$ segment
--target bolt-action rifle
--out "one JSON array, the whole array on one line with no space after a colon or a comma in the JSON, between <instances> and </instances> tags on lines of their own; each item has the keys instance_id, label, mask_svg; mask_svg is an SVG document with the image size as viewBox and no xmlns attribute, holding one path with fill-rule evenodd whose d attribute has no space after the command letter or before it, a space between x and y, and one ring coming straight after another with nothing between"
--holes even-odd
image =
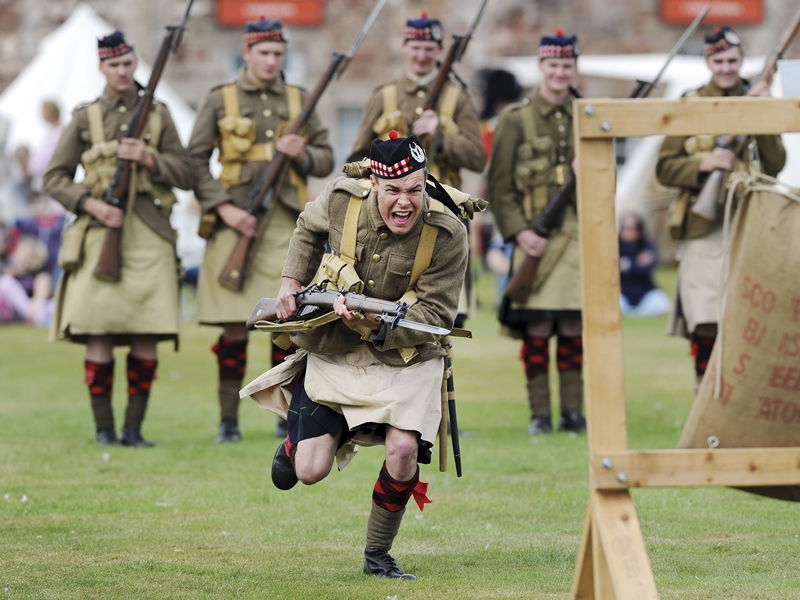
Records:
<instances>
[{"instance_id":1,"label":"bolt-action rifle","mask_svg":"<svg viewBox=\"0 0 800 600\"><path fill-rule=\"evenodd\" d=\"M367 19L353 44L347 53L334 52L330 63L316 87L306 98L300 113L290 127L287 133L302 135L320 98L331 81L339 78L355 54L363 39L387 0L379 0ZM288 162L286 155L276 150L273 158L264 169L250 193L243 208L258 220L258 235L261 235L266 222L265 218L275 200L279 185ZM251 255L255 239L239 234L236 244L220 274L218 280L224 286L235 291L241 291L251 262Z\"/></svg>"},{"instance_id":2,"label":"bolt-action rifle","mask_svg":"<svg viewBox=\"0 0 800 600\"><path fill-rule=\"evenodd\" d=\"M405 319L409 306L406 302L395 302L373 298L360 294L350 292L331 290L315 285L294 293L298 310L293 320L306 321L322 316L333 311L333 304L341 296L345 296L345 305L349 310L378 316L380 321L392 329L399 327L430 333L434 335L444 336L450 333L449 329ZM258 329L258 322L267 322L274 323L278 320L276 306L276 298L261 298L245 324L248 330Z\"/></svg>"},{"instance_id":3,"label":"bolt-action rifle","mask_svg":"<svg viewBox=\"0 0 800 600\"><path fill-rule=\"evenodd\" d=\"M167 26L167 33L163 39L147 85L140 97L134 117L129 128L127 137L141 139L148 121L148 117L154 101L154 93L162 74L170 54L178 51L190 12L194 0L188 0L180 25ZM120 282L122 261L121 250L122 227L107 227L100 257L93 273L97 277L103 280ZM115 174L104 198L105 202L124 211L127 209L127 199L133 166L132 161L125 159L118 159Z\"/></svg>"},{"instance_id":4,"label":"bolt-action rifle","mask_svg":"<svg viewBox=\"0 0 800 600\"><path fill-rule=\"evenodd\" d=\"M717 219L719 207L719 196L723 181L727 171L720 169L715 169L707 177L690 211L692 214L712 222ZM777 63L797 33L800 28L800 11L798 11L790 25L783 33L768 57L763 69L756 79L754 84L762 81L770 83L777 69ZM738 135L725 135L718 138L716 147L732 151L740 140Z\"/></svg>"},{"instance_id":5,"label":"bolt-action rifle","mask_svg":"<svg viewBox=\"0 0 800 600\"><path fill-rule=\"evenodd\" d=\"M453 35L453 41L446 55L439 68L439 72L431 85L423 106L423 111L436 109L445 86L449 80L453 65L461 60L481 17L488 0L483 0L466 33ZM432 164L437 152L439 141L439 129L428 149L428 163Z\"/></svg>"},{"instance_id":6,"label":"bolt-action rifle","mask_svg":"<svg viewBox=\"0 0 800 600\"><path fill-rule=\"evenodd\" d=\"M534 223L533 230L541 237L548 237L554 227L561 222L563 213L574 194L576 187L576 180L574 172L570 170L567 178ZM525 303L530 294L541 257L533 257L527 254L522 263L510 279L504 293L506 297L518 303ZM710 5L706 5L686 30L670 52L663 66L654 79L650 82L638 80L628 97L632 99L646 97L658 82L672 60L683 48L691 37L700 26L705 16L710 9Z\"/></svg>"}]
</instances>

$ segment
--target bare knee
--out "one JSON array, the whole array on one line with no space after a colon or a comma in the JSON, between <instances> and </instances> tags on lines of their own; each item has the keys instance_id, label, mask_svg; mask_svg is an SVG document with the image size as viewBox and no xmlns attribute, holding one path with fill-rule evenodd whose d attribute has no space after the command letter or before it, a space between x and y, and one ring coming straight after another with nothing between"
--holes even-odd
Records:
<instances>
[{"instance_id":1,"label":"bare knee","mask_svg":"<svg viewBox=\"0 0 800 600\"><path fill-rule=\"evenodd\" d=\"M418 443L417 434L413 432L392 428L388 428L386 438L386 465L390 475L394 478L403 481L407 480L414 476L417 468Z\"/></svg>"},{"instance_id":2,"label":"bare knee","mask_svg":"<svg viewBox=\"0 0 800 600\"><path fill-rule=\"evenodd\" d=\"M325 462L319 461L304 462L295 460L295 471L299 481L306 485L311 485L323 480L330 472L332 468L332 461Z\"/></svg>"},{"instance_id":3,"label":"bare knee","mask_svg":"<svg viewBox=\"0 0 800 600\"><path fill-rule=\"evenodd\" d=\"M319 437L301 440L298 444L294 459L295 472L299 480L306 485L312 485L324 479L331 471L340 434L334 437L327 434Z\"/></svg>"}]
</instances>

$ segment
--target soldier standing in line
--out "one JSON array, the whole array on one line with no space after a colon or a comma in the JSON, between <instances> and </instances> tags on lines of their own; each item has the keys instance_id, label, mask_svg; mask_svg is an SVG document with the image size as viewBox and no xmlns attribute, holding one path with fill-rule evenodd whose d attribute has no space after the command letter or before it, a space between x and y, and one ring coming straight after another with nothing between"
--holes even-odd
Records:
<instances>
[{"instance_id":1,"label":"soldier standing in line","mask_svg":"<svg viewBox=\"0 0 800 600\"><path fill-rule=\"evenodd\" d=\"M348 161L358 161L368 156L371 143L376 139L386 140L390 130L395 130L402 136L413 133L425 141L428 152L434 140L438 140L429 171L440 182L456 188L461 188L460 168L481 173L486 163L481 141L478 117L472 101L461 86L449 81L440 97L438 110L422 110L431 85L438 75L437 59L441 53L444 33L442 23L423 14L420 19L407 20L402 49L404 72L400 79L379 87L366 103L356 141ZM457 326L462 326L469 309L467 290L470 286L467 281L460 300Z\"/></svg>"},{"instance_id":2,"label":"soldier standing in line","mask_svg":"<svg viewBox=\"0 0 800 600\"><path fill-rule=\"evenodd\" d=\"M523 339L521 356L525 367L529 403L532 415L528 434L550 433L552 429L548 373L549 367L549 338L555 334L557 338L557 360L561 402L558 429L580 432L586 427L582 414L583 386L581 371L583 354L582 345L580 275L577 215L574 201L566 207L560 226L553 230L549 239L539 236L531 227L569 175L574 153L572 130L572 84L577 75L578 40L576 36L566 36L559 30L554 37L545 36L541 40L538 52L542 81L540 87L520 103L511 105L502 115L494 135L491 161L487 177L487 192L497 225L505 241L516 242L511 269L519 265L526 254L542 258L532 292L525 304L517 304L505 298L501 307L500 319L509 334Z\"/></svg>"},{"instance_id":3,"label":"soldier standing in line","mask_svg":"<svg viewBox=\"0 0 800 600\"><path fill-rule=\"evenodd\" d=\"M43 179L44 191L76 215L64 231L59 263L65 271L58 290L54 331L59 338L86 345L85 379L89 389L99 444L118 444L111 402L114 374L113 346L130 345L127 366L129 400L120 442L129 446L153 446L140 433L157 364L157 341L178 339L178 266L175 253L175 233L169 224L169 214L176 200L171 188L191 189L192 183L191 163L165 105L154 102L143 140L125 137L138 105L140 87L133 76L139 59L120 31L98 40L99 68L107 83L101 98L74 110L70 124L64 129ZM106 227L122 227L122 266L120 282L106 282L92 275L102 248ZM114 175L118 158L135 162L126 213L102 200ZM74 181L76 168L81 163L87 175L81 184Z\"/></svg>"},{"instance_id":4,"label":"soldier standing in line","mask_svg":"<svg viewBox=\"0 0 800 600\"><path fill-rule=\"evenodd\" d=\"M779 135L742 136L733 150L716 147L716 135L698 135L683 138L675 137L665 139L660 151L656 169L658 180L663 185L678 188L670 212L670 234L681 241L678 256L680 262L674 306L668 327L669 334L690 338L698 384L705 373L717 333L720 273L723 265L723 244L722 229L724 210L720 209L714 222L692 214L691 207L710 172L718 169L750 172L753 164L760 162L759 170L771 176L777 176L785 164L786 154ZM710 83L686 95L702 97L741 96L769 96L769 84L761 81L752 86L738 74L744 60L739 37L730 27L719 27L705 37L704 55L712 77ZM721 186L723 199L727 192L725 183Z\"/></svg>"},{"instance_id":5,"label":"soldier standing in line","mask_svg":"<svg viewBox=\"0 0 800 600\"><path fill-rule=\"evenodd\" d=\"M280 286L280 275L296 220L306 203L306 176L322 177L332 172L333 156L327 133L316 116L312 117L305 135L281 134L300 113L305 94L300 88L284 83L282 69L286 56L288 33L281 21L262 19L246 24L242 53L246 64L236 81L211 89L200 108L188 148L194 166L196 195L205 213L218 218L209 238L199 278L198 295L198 322L223 327L223 333L212 349L217 356L219 371L218 395L221 413L218 443L241 440L238 424L239 391L246 368L248 334L244 323L260 297L276 295ZM289 167L282 178L264 227L259 230L256 218L243 208L249 193L276 150L290 158ZM240 235L256 238L251 269L240 292L221 286L218 278ZM209 160L216 147L223 171L217 181L209 172ZM272 361L275 366L285 359L286 351L273 344ZM276 436L285 437L285 422L279 422Z\"/></svg>"},{"instance_id":6,"label":"soldier standing in line","mask_svg":"<svg viewBox=\"0 0 800 600\"><path fill-rule=\"evenodd\" d=\"M354 453L353 444L366 445L385 444L385 462L375 483L367 528L364 573L390 578L416 579L403 571L389 552L398 532L407 502L413 495L422 510L428 485L420 482L418 463L428 464L441 417L441 392L444 350L434 333L388 327L375 315L348 311L342 295L334 303L334 311L341 319L291 336L303 350L276 369L271 370L241 391L272 411L288 413L289 434L276 453L272 469L273 483L287 491L299 481L311 486L329 475L336 455L341 470ZM450 197L435 200L426 193L427 159L418 136L400 138L392 131L388 141L374 140L370 153L370 180L341 177L331 182L322 194L300 215L283 272L283 282L276 300L277 316L289 321L298 311L293 293L308 285L320 268L336 287L362 286L367 296L395 302L402 298L410 303L406 319L449 329L453 326L468 256L467 231L453 211L457 209ZM288 385L295 389L288 408L281 388ZM331 253L322 256L327 241Z\"/></svg>"}]
</instances>

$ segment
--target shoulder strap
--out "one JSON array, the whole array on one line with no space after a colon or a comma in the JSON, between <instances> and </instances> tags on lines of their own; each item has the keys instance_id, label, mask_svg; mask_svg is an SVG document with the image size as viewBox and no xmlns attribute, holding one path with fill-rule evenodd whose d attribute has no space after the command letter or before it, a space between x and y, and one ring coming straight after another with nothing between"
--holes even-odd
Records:
<instances>
[{"instance_id":1,"label":"shoulder strap","mask_svg":"<svg viewBox=\"0 0 800 600\"><path fill-rule=\"evenodd\" d=\"M237 87L235 83L229 83L221 87L225 115L231 115L236 117L240 116L240 111Z\"/></svg>"},{"instance_id":2,"label":"shoulder strap","mask_svg":"<svg viewBox=\"0 0 800 600\"><path fill-rule=\"evenodd\" d=\"M87 106L87 114L89 126L92 145L100 144L105 142L102 110L100 106L99 102L93 102Z\"/></svg>"},{"instance_id":3,"label":"shoulder strap","mask_svg":"<svg viewBox=\"0 0 800 600\"><path fill-rule=\"evenodd\" d=\"M439 116L442 117L453 118L460 94L460 89L455 85L450 84L447 87L440 103Z\"/></svg>"},{"instance_id":4,"label":"shoulder strap","mask_svg":"<svg viewBox=\"0 0 800 600\"><path fill-rule=\"evenodd\" d=\"M302 97L300 88L290 85L285 85L286 92L287 104L290 124L299 116L302 109Z\"/></svg>"},{"instance_id":5,"label":"shoulder strap","mask_svg":"<svg viewBox=\"0 0 800 600\"><path fill-rule=\"evenodd\" d=\"M158 147L163 126L162 104L156 104L154 110L151 111L148 117L148 129L150 134L150 138L148 142L148 146L154 149Z\"/></svg>"},{"instance_id":6,"label":"shoulder strap","mask_svg":"<svg viewBox=\"0 0 800 600\"><path fill-rule=\"evenodd\" d=\"M438 234L439 228L428 223L424 223L423 228L418 245L407 290L407 292L414 288L419 277L430 265L435 244ZM438 200L431 198L429 210L443 212L445 208L444 204Z\"/></svg>"},{"instance_id":7,"label":"shoulder strap","mask_svg":"<svg viewBox=\"0 0 800 600\"><path fill-rule=\"evenodd\" d=\"M387 115L394 113L398 110L397 97L397 86L393 83L385 85L382 89L383 109L383 114Z\"/></svg>"},{"instance_id":8,"label":"shoulder strap","mask_svg":"<svg viewBox=\"0 0 800 600\"><path fill-rule=\"evenodd\" d=\"M364 198L356 195L351 195L345 217L340 252L341 258L351 266L355 266L355 254L357 239L358 222ZM365 180L360 183L365 188L369 186L369 180Z\"/></svg>"},{"instance_id":9,"label":"shoulder strap","mask_svg":"<svg viewBox=\"0 0 800 600\"><path fill-rule=\"evenodd\" d=\"M534 117L534 107L532 102L524 106L520 109L523 126L523 129L526 142L531 142L536 136L536 129Z\"/></svg>"}]
</instances>

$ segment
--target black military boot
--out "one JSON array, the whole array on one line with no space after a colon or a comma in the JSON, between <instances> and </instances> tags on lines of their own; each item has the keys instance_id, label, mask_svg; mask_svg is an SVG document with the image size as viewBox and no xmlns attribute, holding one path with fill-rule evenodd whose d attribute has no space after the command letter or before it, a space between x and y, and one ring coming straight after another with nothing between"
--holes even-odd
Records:
<instances>
[{"instance_id":1,"label":"black military boot","mask_svg":"<svg viewBox=\"0 0 800 600\"><path fill-rule=\"evenodd\" d=\"M576 410L562 410L558 425L558 431L570 431L578 433L583 432L586 428L586 421L580 411Z\"/></svg>"},{"instance_id":2,"label":"black military boot","mask_svg":"<svg viewBox=\"0 0 800 600\"><path fill-rule=\"evenodd\" d=\"M274 484L278 489L286 491L294 487L299 480L296 474L293 463L286 450L286 444L287 438L280 445L275 453L271 469L271 477Z\"/></svg>"},{"instance_id":3,"label":"black military boot","mask_svg":"<svg viewBox=\"0 0 800 600\"><path fill-rule=\"evenodd\" d=\"M154 446L154 442L146 440L142 435L140 429L136 429L131 427L123 427L121 439L121 443L126 446L135 447L150 447Z\"/></svg>"},{"instance_id":4,"label":"black military boot","mask_svg":"<svg viewBox=\"0 0 800 600\"><path fill-rule=\"evenodd\" d=\"M218 443L233 442L241 441L241 436L238 424L238 419L226 418L221 421L219 428L219 433L215 441Z\"/></svg>"},{"instance_id":5,"label":"black military boot","mask_svg":"<svg viewBox=\"0 0 800 600\"><path fill-rule=\"evenodd\" d=\"M586 421L582 414L583 394L583 383L580 371L574 369L559 372L560 384L561 407L558 428L559 431L570 431L579 433L585 430L586 426Z\"/></svg>"},{"instance_id":6,"label":"black military boot","mask_svg":"<svg viewBox=\"0 0 800 600\"><path fill-rule=\"evenodd\" d=\"M552 430L551 414L548 412L536 415L532 417L528 432L529 435L550 434Z\"/></svg>"},{"instance_id":7,"label":"black military boot","mask_svg":"<svg viewBox=\"0 0 800 600\"><path fill-rule=\"evenodd\" d=\"M378 576L387 578L413 580L417 578L414 574L405 573L394 558L386 551L372 548L371 548L365 548L365 560L363 570L365 574Z\"/></svg>"},{"instance_id":8,"label":"black military boot","mask_svg":"<svg viewBox=\"0 0 800 600\"><path fill-rule=\"evenodd\" d=\"M117 436L113 427L107 428L97 431L97 443L104 445L119 445L120 441Z\"/></svg>"}]
</instances>

